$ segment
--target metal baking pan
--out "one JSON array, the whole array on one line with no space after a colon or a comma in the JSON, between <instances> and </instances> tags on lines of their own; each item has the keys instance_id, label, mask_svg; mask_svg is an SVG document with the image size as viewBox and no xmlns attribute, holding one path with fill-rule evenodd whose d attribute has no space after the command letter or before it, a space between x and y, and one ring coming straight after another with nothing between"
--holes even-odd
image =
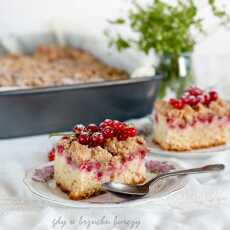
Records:
<instances>
[{"instance_id":1,"label":"metal baking pan","mask_svg":"<svg viewBox=\"0 0 230 230\"><path fill-rule=\"evenodd\" d=\"M0 91L0 138L8 138L40 134L59 131L66 131L71 129L75 123L97 123L106 118L125 120L132 118L137 118L149 114L152 110L153 103L156 96L161 76L155 76L153 77L147 77L118 81L108 81L86 84L80 84L64 86L30 89L23 89L7 91ZM86 39L88 37L80 39L85 42L79 42L79 36L73 34L62 34L61 39L59 33L58 40L54 33L43 33L39 34L32 34L0 38L0 55L10 53L32 53L38 44L51 44L64 45L72 47L78 47L90 51L97 56L101 56L101 60L112 62L108 64L115 64L120 67L121 59L116 63L108 58L107 54L100 55L95 53L98 50L92 50L92 41Z\"/></svg>"},{"instance_id":2,"label":"metal baking pan","mask_svg":"<svg viewBox=\"0 0 230 230\"><path fill-rule=\"evenodd\" d=\"M117 81L108 81L95 83L66 86L8 91L0 92L0 138L8 138L48 133L56 131L66 131L71 129L75 123L97 123L106 118L122 120L141 117L151 113L154 101L158 90L161 76L155 76L153 77L147 77Z\"/></svg>"}]
</instances>

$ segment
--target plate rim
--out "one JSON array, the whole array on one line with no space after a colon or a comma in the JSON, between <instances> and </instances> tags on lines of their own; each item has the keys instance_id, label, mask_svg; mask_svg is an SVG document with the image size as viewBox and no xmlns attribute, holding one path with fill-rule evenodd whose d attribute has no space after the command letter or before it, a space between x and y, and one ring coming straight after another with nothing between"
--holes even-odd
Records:
<instances>
[{"instance_id":1,"label":"plate rim","mask_svg":"<svg viewBox=\"0 0 230 230\"><path fill-rule=\"evenodd\" d=\"M152 201L154 201L164 199L180 191L184 188L185 188L188 183L188 177L186 176L181 176L179 180L179 183L176 188L171 188L173 189L169 192L158 197L143 197L140 199L131 200L118 202L110 203L84 202L78 201L74 201L67 199L66 202L56 199L51 198L47 195L43 193L44 194L42 194L34 188L35 187L30 184L31 176L28 174L31 174L34 169L44 166L50 163L49 161L48 163L44 163L39 165L38 167L34 167L27 170L23 179L23 183L32 194L41 200L46 201L49 203L57 205L62 207L75 208L114 208L127 207L139 205ZM172 163L182 169L184 168L182 165L175 161L171 159L166 160ZM150 160L155 159L153 160L158 160L152 155L153 154L149 155ZM43 183L47 185L47 182ZM36 183L40 183L42 182L38 182Z\"/></svg>"},{"instance_id":2,"label":"plate rim","mask_svg":"<svg viewBox=\"0 0 230 230\"><path fill-rule=\"evenodd\" d=\"M151 154L156 155L163 157L167 157L172 158L172 157L177 158L181 158L187 159L191 158L196 159L209 158L215 156L218 152L218 154L223 153L230 150L230 142L225 143L227 144L222 145L205 148L196 149L189 151L170 151L162 149L160 146L153 142L153 134L146 136L145 138L147 145L151 153Z\"/></svg>"}]
</instances>

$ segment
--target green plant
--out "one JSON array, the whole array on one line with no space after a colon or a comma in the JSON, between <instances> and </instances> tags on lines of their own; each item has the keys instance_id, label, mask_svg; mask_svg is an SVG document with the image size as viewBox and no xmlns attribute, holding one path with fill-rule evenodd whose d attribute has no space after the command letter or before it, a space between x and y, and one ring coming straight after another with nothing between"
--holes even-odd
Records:
<instances>
[{"instance_id":1,"label":"green plant","mask_svg":"<svg viewBox=\"0 0 230 230\"><path fill-rule=\"evenodd\" d=\"M114 37L108 35L111 33L106 33L110 40L110 45L114 45L120 51L129 48L133 46L148 54L150 50L154 49L157 54L178 54L193 51L196 40L191 34L191 30L194 29L200 33L205 33L202 23L203 19L198 16L198 6L196 5L194 0L177 0L175 5L159 0L153 0L152 3L144 7L140 6L136 1L133 4L134 8L128 12L128 19L120 18L109 22L115 25L127 25L137 34L137 38L124 38L118 31ZM230 21L230 17L224 10L217 7L216 0L207 0L209 6L211 11L215 17L219 18L222 25L226 25Z\"/></svg>"}]
</instances>

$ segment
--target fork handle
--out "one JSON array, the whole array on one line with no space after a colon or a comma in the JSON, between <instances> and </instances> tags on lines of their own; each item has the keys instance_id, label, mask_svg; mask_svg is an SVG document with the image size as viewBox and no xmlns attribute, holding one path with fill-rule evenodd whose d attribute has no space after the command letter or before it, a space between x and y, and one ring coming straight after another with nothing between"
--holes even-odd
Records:
<instances>
[{"instance_id":1,"label":"fork handle","mask_svg":"<svg viewBox=\"0 0 230 230\"><path fill-rule=\"evenodd\" d=\"M149 185L158 180L172 176L184 175L193 174L202 173L215 172L224 170L225 166L224 164L210 164L212 165L207 165L202 167L189 169L185 170L182 170L176 171L160 174L152 179L145 184L147 184Z\"/></svg>"}]
</instances>

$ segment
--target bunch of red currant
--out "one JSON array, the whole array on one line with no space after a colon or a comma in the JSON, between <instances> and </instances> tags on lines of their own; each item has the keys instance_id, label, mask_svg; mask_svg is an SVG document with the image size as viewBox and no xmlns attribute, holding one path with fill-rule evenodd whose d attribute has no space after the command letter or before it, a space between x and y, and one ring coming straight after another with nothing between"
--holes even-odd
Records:
<instances>
[{"instance_id":1,"label":"bunch of red currant","mask_svg":"<svg viewBox=\"0 0 230 230\"><path fill-rule=\"evenodd\" d=\"M95 124L90 124L87 126L80 124L75 125L74 129L73 130L78 139L79 143L84 145L88 145L92 147L101 146L105 143L105 141L109 138L117 137L118 140L127 140L129 136L130 137L134 137L136 134L136 129L132 127L126 126L128 125L124 123L117 120L115 120L105 119L104 121L99 124L99 127Z\"/></svg>"},{"instance_id":2,"label":"bunch of red currant","mask_svg":"<svg viewBox=\"0 0 230 230\"><path fill-rule=\"evenodd\" d=\"M209 105L212 101L216 101L218 99L218 95L216 91L212 90L208 92L206 92L199 88L194 86L191 87L187 89L182 97L178 99L175 99L173 98L169 100L170 105L174 107L176 109L183 109L185 105L196 106L200 103L206 106L210 106Z\"/></svg>"}]
</instances>

